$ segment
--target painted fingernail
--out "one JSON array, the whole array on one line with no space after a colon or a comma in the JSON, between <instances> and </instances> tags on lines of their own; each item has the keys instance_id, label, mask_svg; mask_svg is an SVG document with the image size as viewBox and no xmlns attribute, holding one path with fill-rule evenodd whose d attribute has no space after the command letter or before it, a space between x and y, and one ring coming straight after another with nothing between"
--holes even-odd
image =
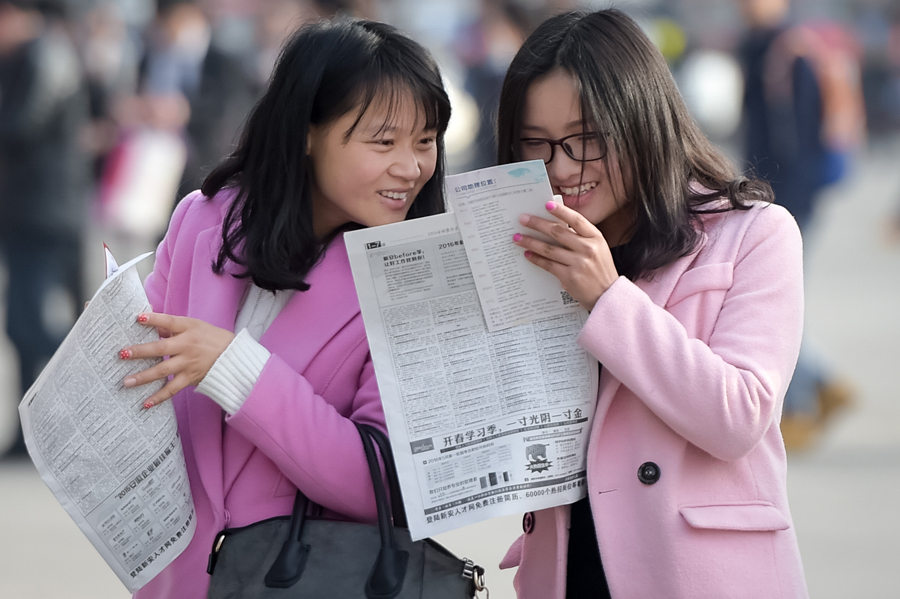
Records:
<instances>
[{"instance_id":1,"label":"painted fingernail","mask_svg":"<svg viewBox=\"0 0 900 599\"><path fill-rule=\"evenodd\" d=\"M548 201L546 204L546 209L551 211L555 209L558 205L556 203L552 201Z\"/></svg>"},{"instance_id":2,"label":"painted fingernail","mask_svg":"<svg viewBox=\"0 0 900 599\"><path fill-rule=\"evenodd\" d=\"M137 317L137 321L140 323L145 323L147 322L149 318L147 314L141 314Z\"/></svg>"},{"instance_id":3,"label":"painted fingernail","mask_svg":"<svg viewBox=\"0 0 900 599\"><path fill-rule=\"evenodd\" d=\"M530 258L532 256L532 252L530 251L525 251L524 254L526 258Z\"/></svg>"},{"instance_id":4,"label":"painted fingernail","mask_svg":"<svg viewBox=\"0 0 900 599\"><path fill-rule=\"evenodd\" d=\"M154 405L152 402L148 401L143 404L143 408L145 409L149 409L153 407Z\"/></svg>"},{"instance_id":5,"label":"painted fingernail","mask_svg":"<svg viewBox=\"0 0 900 599\"><path fill-rule=\"evenodd\" d=\"M132 354L131 350L125 349L124 349L119 352L119 355L120 359L126 360L131 358Z\"/></svg>"},{"instance_id":6,"label":"painted fingernail","mask_svg":"<svg viewBox=\"0 0 900 599\"><path fill-rule=\"evenodd\" d=\"M522 239L522 235L518 233L516 233L515 235L514 233L513 240L516 242L520 241Z\"/></svg>"},{"instance_id":7,"label":"painted fingernail","mask_svg":"<svg viewBox=\"0 0 900 599\"><path fill-rule=\"evenodd\" d=\"M126 387L132 387L136 385L137 381L135 377L129 376L124 379L123 384Z\"/></svg>"}]
</instances>

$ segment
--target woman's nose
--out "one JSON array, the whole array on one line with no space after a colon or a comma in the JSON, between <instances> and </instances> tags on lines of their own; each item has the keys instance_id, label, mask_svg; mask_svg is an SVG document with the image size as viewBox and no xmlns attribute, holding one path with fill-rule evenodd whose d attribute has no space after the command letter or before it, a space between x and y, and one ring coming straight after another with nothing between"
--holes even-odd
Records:
<instances>
[{"instance_id":1,"label":"woman's nose","mask_svg":"<svg viewBox=\"0 0 900 599\"><path fill-rule=\"evenodd\" d=\"M403 149L398 151L395 159L389 171L393 175L411 181L416 180L421 174L422 170L419 164L419 159L415 151L408 149Z\"/></svg>"},{"instance_id":2,"label":"woman's nose","mask_svg":"<svg viewBox=\"0 0 900 599\"><path fill-rule=\"evenodd\" d=\"M570 180L573 176L580 175L583 166L581 161L577 161L566 154L561 148L557 148L550 163L546 164L546 168L551 181L565 181Z\"/></svg>"}]
</instances>

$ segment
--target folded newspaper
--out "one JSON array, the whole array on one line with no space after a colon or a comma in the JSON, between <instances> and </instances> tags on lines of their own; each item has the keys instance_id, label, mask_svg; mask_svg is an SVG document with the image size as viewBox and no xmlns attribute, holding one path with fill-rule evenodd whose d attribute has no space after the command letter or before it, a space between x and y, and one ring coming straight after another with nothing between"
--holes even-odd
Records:
<instances>
[{"instance_id":1,"label":"folded newspaper","mask_svg":"<svg viewBox=\"0 0 900 599\"><path fill-rule=\"evenodd\" d=\"M351 232L345 238L399 474L411 534L416 540L491 518L571 503L586 495L586 450L597 392L599 366L575 341L589 314L564 291L556 278L528 262L511 240L515 232L534 234L517 223L523 212L549 218L544 206L553 196L543 161L528 161L447 177L448 197L455 212Z\"/></svg>"},{"instance_id":2,"label":"folded newspaper","mask_svg":"<svg viewBox=\"0 0 900 599\"><path fill-rule=\"evenodd\" d=\"M121 383L126 376L150 367L159 359L119 360L118 351L126 346L158 340L155 329L138 325L136 317L151 308L134 265L151 254L140 256L119 268L107 249L107 277L33 386L28 390L18 408L28 450L44 482L131 593L137 591L182 552L193 535L196 524L183 453L171 401L146 411L142 406L145 399L163 385L162 381L127 390Z\"/></svg>"}]
</instances>

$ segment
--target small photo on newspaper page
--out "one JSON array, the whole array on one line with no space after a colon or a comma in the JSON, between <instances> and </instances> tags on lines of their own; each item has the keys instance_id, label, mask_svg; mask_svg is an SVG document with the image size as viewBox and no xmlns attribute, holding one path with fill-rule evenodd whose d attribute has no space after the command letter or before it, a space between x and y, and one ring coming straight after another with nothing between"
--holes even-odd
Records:
<instances>
[{"instance_id":1,"label":"small photo on newspaper page","mask_svg":"<svg viewBox=\"0 0 900 599\"><path fill-rule=\"evenodd\" d=\"M130 592L136 592L182 552L193 535L197 523L172 402L166 402L149 410L143 409L144 399L164 385L162 381L128 389L121 384L126 376L150 368L158 359L120 360L117 354L122 347L158 340L157 330L140 325L136 316L151 309L134 264L150 255L146 254L118 267L111 253L107 255L107 277L20 405L19 412L29 454L44 482Z\"/></svg>"},{"instance_id":2,"label":"small photo on newspaper page","mask_svg":"<svg viewBox=\"0 0 900 599\"><path fill-rule=\"evenodd\" d=\"M488 329L456 216L450 213L346 233L345 237L397 465L410 531L416 540L491 518L574 502L585 496L586 450L597 390L598 362L575 343L587 314L578 310L534 316L527 323L492 332Z\"/></svg>"}]
</instances>

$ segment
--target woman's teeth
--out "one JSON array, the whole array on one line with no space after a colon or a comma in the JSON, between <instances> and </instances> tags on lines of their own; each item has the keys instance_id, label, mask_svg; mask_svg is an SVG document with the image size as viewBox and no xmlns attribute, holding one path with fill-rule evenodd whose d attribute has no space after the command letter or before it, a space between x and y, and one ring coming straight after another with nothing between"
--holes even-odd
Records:
<instances>
[{"instance_id":1,"label":"woman's teeth","mask_svg":"<svg viewBox=\"0 0 900 599\"><path fill-rule=\"evenodd\" d=\"M566 187L560 186L559 188L563 195L571 196L575 195L579 195L583 194L597 186L597 182L592 182L573 187Z\"/></svg>"},{"instance_id":2,"label":"woman's teeth","mask_svg":"<svg viewBox=\"0 0 900 599\"><path fill-rule=\"evenodd\" d=\"M380 191L379 194L390 199L399 200L406 200L407 198L408 192L400 192L384 191Z\"/></svg>"}]
</instances>

